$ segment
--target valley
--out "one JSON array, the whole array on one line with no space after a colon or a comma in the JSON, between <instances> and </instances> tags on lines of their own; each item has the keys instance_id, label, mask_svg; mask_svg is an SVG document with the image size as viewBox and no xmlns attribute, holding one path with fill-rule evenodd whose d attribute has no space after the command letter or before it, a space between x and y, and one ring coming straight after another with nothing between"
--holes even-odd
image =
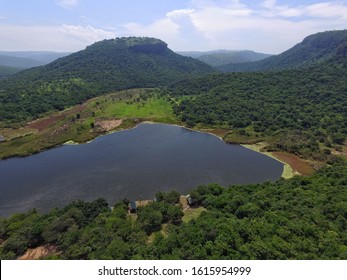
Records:
<instances>
[{"instance_id":1,"label":"valley","mask_svg":"<svg viewBox=\"0 0 347 280\"><path fill-rule=\"evenodd\" d=\"M27 205L36 200L59 197L74 198L73 194L78 194L75 201L67 201L50 210L49 203L44 213L34 209L0 219L0 259L13 259L23 255L27 249L53 247L55 253L47 258L68 259L346 259L347 199L347 142L347 30L323 32L311 35L287 51L255 62L236 63L215 68L195 59L181 56L170 50L165 42L155 38L131 37L100 41L82 50L43 66L25 70L0 80L0 163L12 162L19 165L19 157L39 159L52 155L58 159L56 169L51 160L40 164L50 170L46 174L65 169L69 176L60 176L47 192L45 181L31 197L25 195L39 185L37 181L15 176L17 168L13 168L8 179L24 179L20 186ZM168 164L168 171L181 158L198 149L197 140L185 142L195 131L205 132L220 137L225 143L207 134L199 134L202 138L217 142L228 149L235 148L235 156L222 151L216 157L211 142L197 153L197 163L190 166L190 160L178 164L177 170L187 172L167 176L158 168ZM128 215L129 199L135 200L140 193L145 200L155 198L154 202L139 206L134 215ZM113 147L117 131L123 137L129 135L124 144L139 143L128 148L130 156ZM108 186L101 176L95 182L91 176L99 171L126 176L123 183L112 177ZM105 187L111 191L116 185L124 191L124 197L111 194L106 198L98 198L96 191ZM178 196L188 192L193 201L192 210L185 214ZM153 182L158 178L171 179L179 180L170 190L170 182L162 189ZM151 166L140 154L147 152L157 153L164 161L157 157ZM264 175L259 166L278 170L269 177L256 181L257 175ZM256 162L255 158L262 158L254 174L247 173L248 167ZM7 186L1 186L3 194L11 198L17 197ZM251 179L244 181L216 181L226 175L239 179ZM168 140L171 153L168 157L160 151ZM194 181L195 186L190 186L185 179L209 177L204 181ZM88 148L103 141L107 144L98 146L104 154ZM242 153L252 155L245 164L238 158ZM73 174L85 165L89 167L88 173ZM128 163L122 173L115 164ZM176 147L189 149L180 157ZM140 162L143 169L131 165L131 160ZM141 172L138 181L133 181L135 170ZM154 126L166 131L159 135L154 132ZM82 180L77 189L72 177ZM109 164L114 169L100 168L102 164ZM152 188L148 198L145 193L149 184ZM57 147L77 143L90 143L83 145ZM95 160L99 165L100 170L90 164ZM85 195L85 201L77 200L80 194ZM28 168L26 175L37 174ZM226 158L227 162L219 162L219 158ZM224 144L243 144L243 147ZM238 170L235 175L229 172L234 169ZM160 143L153 140L166 139ZM141 186L147 179L148 185ZM138 148L147 143L148 147Z\"/></svg>"}]
</instances>

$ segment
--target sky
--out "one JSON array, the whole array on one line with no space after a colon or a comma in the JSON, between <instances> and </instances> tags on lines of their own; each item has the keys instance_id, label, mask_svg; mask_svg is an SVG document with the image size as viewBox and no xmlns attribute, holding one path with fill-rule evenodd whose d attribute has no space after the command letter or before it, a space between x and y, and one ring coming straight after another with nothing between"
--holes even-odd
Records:
<instances>
[{"instance_id":1,"label":"sky","mask_svg":"<svg viewBox=\"0 0 347 280\"><path fill-rule=\"evenodd\" d=\"M290 48L304 39L307 35L329 30L339 30L347 28L347 1L307 0L258 0L252 1L240 0L88 0L0 0L0 51L67 51L72 52L81 50L97 41L119 37L134 36L142 36L159 38L167 43L170 49L177 51L203 51L220 49L237 50L250 50L272 54L278 54Z\"/></svg>"}]
</instances>

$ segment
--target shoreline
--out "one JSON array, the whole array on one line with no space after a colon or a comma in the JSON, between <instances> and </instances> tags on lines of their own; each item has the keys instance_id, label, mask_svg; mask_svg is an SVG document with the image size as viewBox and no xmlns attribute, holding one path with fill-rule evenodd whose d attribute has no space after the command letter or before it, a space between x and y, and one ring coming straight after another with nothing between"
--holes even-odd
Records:
<instances>
[{"instance_id":1,"label":"shoreline","mask_svg":"<svg viewBox=\"0 0 347 280\"><path fill-rule=\"evenodd\" d=\"M141 124L158 124L171 125L185 129L193 132L202 133L208 134L217 138L223 142L223 143L227 144L229 143L225 142L221 136L217 135L212 132L199 129L188 128L183 125L175 123L167 123L157 122L145 120L145 121L140 122L131 127L120 129L116 128L105 133L101 134L90 140L86 142L76 142L72 140L69 140L63 143L56 145L52 147L47 147L47 148L28 155L18 156L20 155L11 156L4 158L0 159L1 160L24 157L28 156L45 151L49 149L54 148L65 145L74 145L87 144L94 141L99 137L119 132L130 130L137 128ZM284 165L282 175L281 173L281 178L288 179L292 178L296 175L303 175L295 170L290 166L290 164L276 157L273 153L269 152L264 152L260 150L265 146L262 142L257 144L235 144L251 150L262 154L282 163Z\"/></svg>"},{"instance_id":2,"label":"shoreline","mask_svg":"<svg viewBox=\"0 0 347 280\"><path fill-rule=\"evenodd\" d=\"M238 145L269 157L283 164L283 170L281 176L281 178L285 179L289 179L294 177L294 176L298 175L303 176L299 172L294 170L290 165L290 164L276 157L273 153L269 152L264 152L260 150L265 146L262 144L235 144L233 145ZM208 134L217 138L221 140L223 143L228 144L228 143L224 141L222 137L211 132L186 127L182 125L176 124L163 123L151 121L144 121L138 124L137 123L134 127L124 130L128 130L136 128L138 125L143 124L160 124L171 125L182 128L186 129L193 132L202 133ZM114 132L118 132L119 131L114 131Z\"/></svg>"},{"instance_id":3,"label":"shoreline","mask_svg":"<svg viewBox=\"0 0 347 280\"><path fill-rule=\"evenodd\" d=\"M271 152L265 152L261 151L262 147L263 149L265 145L261 142L257 144L239 144L242 146L246 148L262 154L267 156L280 162L284 165L283 170L281 176L281 178L285 179L289 179L294 177L294 176L298 175L303 176L299 172L294 170L290 165L290 164L278 158Z\"/></svg>"},{"instance_id":4,"label":"shoreline","mask_svg":"<svg viewBox=\"0 0 347 280\"><path fill-rule=\"evenodd\" d=\"M264 152L260 150L265 146L262 144L235 144L233 145L238 145L269 157L283 164L283 170L281 176L281 178L285 179L289 179L292 178L297 175L303 175L291 168L290 164L276 157L273 153L269 152ZM190 131L201 133L203 133L211 135L221 140L223 143L228 144L228 143L224 141L222 137L211 132L195 129L184 127L186 126L175 124L169 124L167 125L172 125L186 129ZM156 124L156 122L150 121L143 122L144 123L152 124ZM161 123L164 124L166 123Z\"/></svg>"}]
</instances>

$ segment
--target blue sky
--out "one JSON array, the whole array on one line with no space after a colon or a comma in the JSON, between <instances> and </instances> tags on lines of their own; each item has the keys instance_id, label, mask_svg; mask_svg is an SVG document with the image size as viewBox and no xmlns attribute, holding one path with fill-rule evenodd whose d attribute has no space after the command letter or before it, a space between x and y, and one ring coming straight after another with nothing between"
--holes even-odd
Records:
<instances>
[{"instance_id":1,"label":"blue sky","mask_svg":"<svg viewBox=\"0 0 347 280\"><path fill-rule=\"evenodd\" d=\"M309 0L257 0L253 1L239 0L96 0L0 0L0 50L39 50L62 51L78 51L99 40L127 36L146 36L159 38L167 42L170 48L176 51L191 50L201 50L230 49L234 50L245 49L274 54L287 50L308 35L322 31L343 29L347 29L347 1Z\"/></svg>"}]
</instances>

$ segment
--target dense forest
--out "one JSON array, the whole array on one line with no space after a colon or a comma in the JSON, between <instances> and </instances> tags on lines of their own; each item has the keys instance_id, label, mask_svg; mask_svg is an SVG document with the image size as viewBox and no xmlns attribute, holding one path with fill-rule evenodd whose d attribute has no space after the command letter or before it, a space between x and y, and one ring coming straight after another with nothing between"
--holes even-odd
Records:
<instances>
[{"instance_id":1,"label":"dense forest","mask_svg":"<svg viewBox=\"0 0 347 280\"><path fill-rule=\"evenodd\" d=\"M347 102L346 98L347 86L347 61L346 57L340 56L306 69L264 73L237 73L212 75L200 78L182 81L172 86L172 95L182 100L179 105L175 107L176 114L190 126L202 125L229 128L242 135L248 135L259 140L267 136L278 136L276 143L272 148L283 150L293 153L314 157L318 159L329 153L329 149L334 145L340 145L344 143L347 132Z\"/></svg>"},{"instance_id":2,"label":"dense forest","mask_svg":"<svg viewBox=\"0 0 347 280\"><path fill-rule=\"evenodd\" d=\"M33 210L27 213L16 214L6 219L0 219L0 259L13 259L23 254L27 249L46 244L56 246L56 253L48 258L55 259L347 259L347 164L339 160L331 166L323 168L311 177L296 177L292 179L253 185L223 187L216 185L200 186L190 193L195 202L194 210L205 209L196 218L184 219L185 213L178 202L180 197L175 191L157 194L155 202L139 207L136 214L128 214L128 203L126 199L115 204L111 210L105 200L101 199L91 202L74 202L62 209L54 209L45 215Z\"/></svg>"}]
</instances>

